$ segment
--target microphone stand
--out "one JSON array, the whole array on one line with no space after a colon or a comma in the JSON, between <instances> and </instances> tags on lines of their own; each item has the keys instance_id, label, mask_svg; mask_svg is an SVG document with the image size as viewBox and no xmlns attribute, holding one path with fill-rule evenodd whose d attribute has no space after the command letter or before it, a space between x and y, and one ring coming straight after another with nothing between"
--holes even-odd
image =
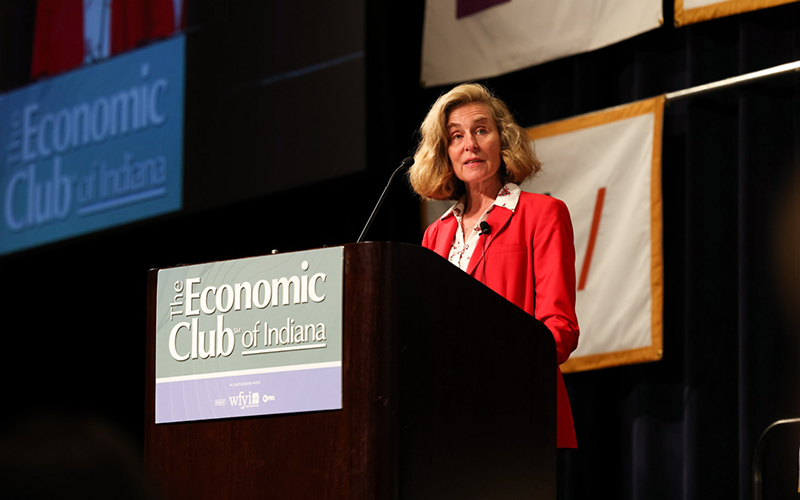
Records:
<instances>
[{"instance_id":1,"label":"microphone stand","mask_svg":"<svg viewBox=\"0 0 800 500\"><path fill-rule=\"evenodd\" d=\"M381 206L394 179L400 171L407 167L413 166L414 161L413 157L407 157L401 162L400 166L395 169L383 191L366 224L356 242L357 243L362 242L363 238L370 227L376 214Z\"/></svg>"}]
</instances>

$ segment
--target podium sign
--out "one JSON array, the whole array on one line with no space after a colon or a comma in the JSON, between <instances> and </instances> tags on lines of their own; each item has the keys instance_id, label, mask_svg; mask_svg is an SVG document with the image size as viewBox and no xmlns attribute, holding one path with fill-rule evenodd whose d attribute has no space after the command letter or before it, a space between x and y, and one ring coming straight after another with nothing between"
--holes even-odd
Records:
<instances>
[{"instance_id":1,"label":"podium sign","mask_svg":"<svg viewBox=\"0 0 800 500\"><path fill-rule=\"evenodd\" d=\"M343 247L257 257L158 270L156 301L155 422L162 423L337 409L342 409L342 311Z\"/></svg>"}]
</instances>

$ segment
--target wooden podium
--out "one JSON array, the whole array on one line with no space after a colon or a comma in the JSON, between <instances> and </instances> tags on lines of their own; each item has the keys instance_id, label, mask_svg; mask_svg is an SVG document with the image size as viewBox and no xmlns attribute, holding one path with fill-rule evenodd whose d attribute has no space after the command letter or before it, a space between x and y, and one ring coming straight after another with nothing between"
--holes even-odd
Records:
<instances>
[{"instance_id":1,"label":"wooden podium","mask_svg":"<svg viewBox=\"0 0 800 500\"><path fill-rule=\"evenodd\" d=\"M417 246L382 242L345 245L344 250L343 330L343 410L155 425L155 334L156 270L149 274L145 430L145 469L167 499L447 499L555 499L556 356L553 337L544 325L432 252Z\"/></svg>"}]
</instances>

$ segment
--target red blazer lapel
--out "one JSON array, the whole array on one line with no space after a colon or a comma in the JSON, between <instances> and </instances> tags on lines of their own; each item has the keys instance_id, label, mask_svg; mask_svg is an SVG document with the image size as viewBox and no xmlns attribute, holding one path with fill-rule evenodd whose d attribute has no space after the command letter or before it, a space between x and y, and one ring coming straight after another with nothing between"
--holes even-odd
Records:
<instances>
[{"instance_id":1,"label":"red blazer lapel","mask_svg":"<svg viewBox=\"0 0 800 500\"><path fill-rule=\"evenodd\" d=\"M476 268L480 261L484 259L486 250L494 239L504 229L511 219L513 211L504 207L495 206L488 216L486 221L490 227L490 233L487 235L481 235L479 241L479 246L473 252L467 269L467 273L473 276Z\"/></svg>"},{"instance_id":2,"label":"red blazer lapel","mask_svg":"<svg viewBox=\"0 0 800 500\"><path fill-rule=\"evenodd\" d=\"M448 260L453 241L458 225L457 219L452 215L450 215L440 222L439 230L434 239L430 248L439 255ZM426 245L424 241L422 245Z\"/></svg>"}]
</instances>

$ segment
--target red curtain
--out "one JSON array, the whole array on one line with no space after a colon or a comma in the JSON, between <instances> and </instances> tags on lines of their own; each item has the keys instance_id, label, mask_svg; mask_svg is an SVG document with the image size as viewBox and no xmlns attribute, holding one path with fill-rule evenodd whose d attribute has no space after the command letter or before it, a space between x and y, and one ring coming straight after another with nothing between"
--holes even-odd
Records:
<instances>
[{"instance_id":1,"label":"red curtain","mask_svg":"<svg viewBox=\"0 0 800 500\"><path fill-rule=\"evenodd\" d=\"M74 68L82 64L84 55L83 10L83 0L39 0L37 6L31 74L34 79L54 75Z\"/></svg>"}]
</instances>

